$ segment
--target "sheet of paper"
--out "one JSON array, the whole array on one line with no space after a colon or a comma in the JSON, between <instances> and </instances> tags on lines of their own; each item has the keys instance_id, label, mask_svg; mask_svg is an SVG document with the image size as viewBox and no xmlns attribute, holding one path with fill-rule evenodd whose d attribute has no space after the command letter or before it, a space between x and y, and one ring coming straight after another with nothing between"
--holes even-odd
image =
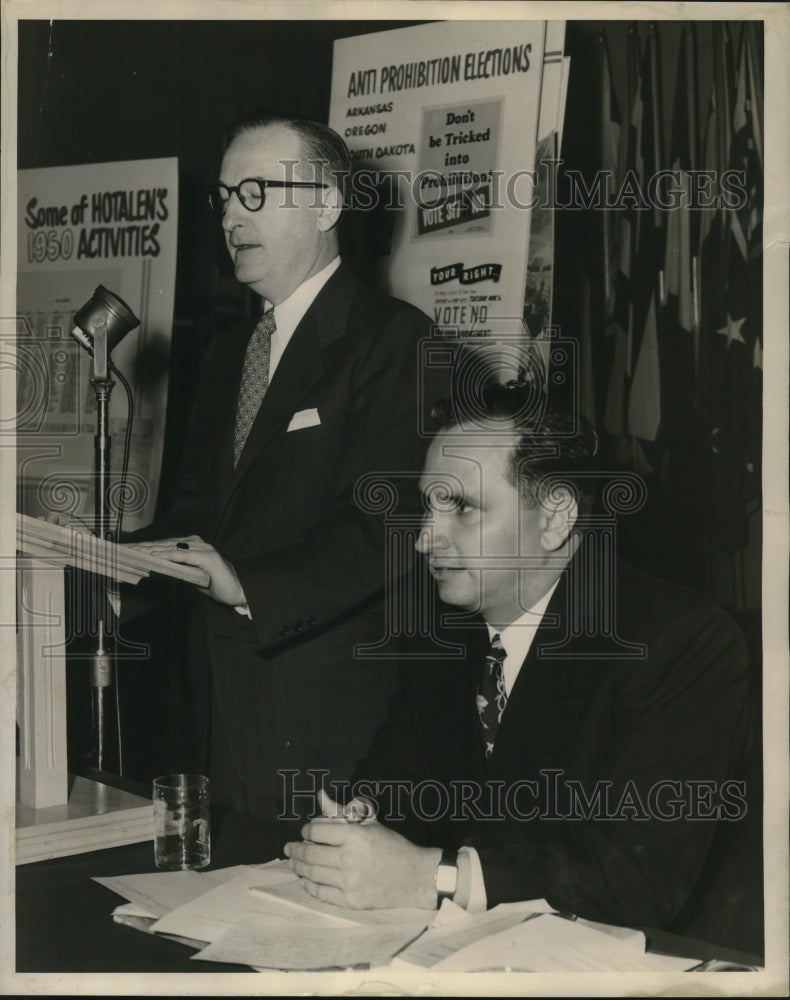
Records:
<instances>
[{"instance_id":1,"label":"sheet of paper","mask_svg":"<svg viewBox=\"0 0 790 1000\"><path fill-rule=\"evenodd\" d=\"M200 873L196 871L162 872L110 877L93 877L93 880L154 915L160 917L211 889L217 884L215 877L217 873Z\"/></svg>"},{"instance_id":2,"label":"sheet of paper","mask_svg":"<svg viewBox=\"0 0 790 1000\"><path fill-rule=\"evenodd\" d=\"M475 942L432 966L432 971L486 971L501 970L543 972L592 972L665 971L669 969L691 968L696 960L679 960L646 954L644 950L644 936L636 932L624 940L596 929L583 922L569 920L549 914L542 915Z\"/></svg>"},{"instance_id":3,"label":"sheet of paper","mask_svg":"<svg viewBox=\"0 0 790 1000\"><path fill-rule=\"evenodd\" d=\"M546 901L531 901L511 904L503 904L481 915L447 924L433 925L418 939L401 953L401 959L414 965L429 968L479 940L509 928L538 915L532 907Z\"/></svg>"},{"instance_id":4,"label":"sheet of paper","mask_svg":"<svg viewBox=\"0 0 790 1000\"><path fill-rule=\"evenodd\" d=\"M449 899L444 899L439 910L428 928L440 928L446 925L454 924L458 926L461 922L470 923L477 918ZM557 912L544 898L525 901L519 901L513 904L501 904L490 912L504 915L507 907L516 907L520 909L526 907L529 912L540 913L548 913Z\"/></svg>"},{"instance_id":5,"label":"sheet of paper","mask_svg":"<svg viewBox=\"0 0 790 1000\"><path fill-rule=\"evenodd\" d=\"M202 874L209 877L215 884L225 884L244 872L250 867L260 870L264 869L276 873L281 871L287 866L287 862L280 860L275 860L259 866L238 865L226 868L203 872Z\"/></svg>"},{"instance_id":6,"label":"sheet of paper","mask_svg":"<svg viewBox=\"0 0 790 1000\"><path fill-rule=\"evenodd\" d=\"M134 904L127 904L116 908L112 914L112 918L115 923L130 927L147 933L151 933L150 929L156 918Z\"/></svg>"},{"instance_id":7,"label":"sheet of paper","mask_svg":"<svg viewBox=\"0 0 790 1000\"><path fill-rule=\"evenodd\" d=\"M135 904L128 903L116 908L113 912L112 917L114 922L150 934L154 933L152 928L157 919ZM178 936L165 935L169 939L193 949L199 949L203 947L204 942Z\"/></svg>"},{"instance_id":8,"label":"sheet of paper","mask_svg":"<svg viewBox=\"0 0 790 1000\"><path fill-rule=\"evenodd\" d=\"M113 917L120 916L127 916L148 919L152 921L156 921L156 916L149 911L133 903L127 903L117 906L113 911Z\"/></svg>"},{"instance_id":9,"label":"sheet of paper","mask_svg":"<svg viewBox=\"0 0 790 1000\"><path fill-rule=\"evenodd\" d=\"M473 918L468 912L449 899L445 898L430 925L431 928L437 928L471 922Z\"/></svg>"},{"instance_id":10,"label":"sheet of paper","mask_svg":"<svg viewBox=\"0 0 790 1000\"><path fill-rule=\"evenodd\" d=\"M435 912L417 908L406 908L359 910L351 909L320 901L310 895L297 877L293 875L293 880L283 883L272 888L255 886L254 891L286 906L297 907L303 911L357 924L374 925L420 923L425 927L433 918Z\"/></svg>"},{"instance_id":11,"label":"sheet of paper","mask_svg":"<svg viewBox=\"0 0 790 1000\"><path fill-rule=\"evenodd\" d=\"M334 968L347 968L363 964L373 966L386 965L395 953L422 931L414 923L344 927L327 924L320 926L305 924L295 910L290 918L268 915L248 915L206 948L192 957L199 960L238 963L259 968L285 970L310 970Z\"/></svg>"},{"instance_id":12,"label":"sheet of paper","mask_svg":"<svg viewBox=\"0 0 790 1000\"><path fill-rule=\"evenodd\" d=\"M212 942L233 926L236 921L243 916L270 912L271 907L265 895L249 891L252 884L274 889L280 883L297 880L288 866L247 866L237 876L224 884L218 885L162 917L153 927L154 932L172 934L198 940L205 943ZM326 921L319 916L314 916L314 921Z\"/></svg>"},{"instance_id":13,"label":"sheet of paper","mask_svg":"<svg viewBox=\"0 0 790 1000\"><path fill-rule=\"evenodd\" d=\"M110 889L154 916L161 917L217 886L228 882L250 868L258 872L267 872L258 881L274 884L285 877L294 878L287 861L277 859L259 866L248 866L240 865L209 871L161 872L109 877L93 877L92 880Z\"/></svg>"}]
</instances>

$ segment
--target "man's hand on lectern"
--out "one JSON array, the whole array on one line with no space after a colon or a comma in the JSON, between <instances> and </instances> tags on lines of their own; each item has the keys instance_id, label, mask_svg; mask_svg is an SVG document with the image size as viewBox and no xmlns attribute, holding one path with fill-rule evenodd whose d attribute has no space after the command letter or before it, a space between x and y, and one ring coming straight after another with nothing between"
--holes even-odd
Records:
<instances>
[{"instance_id":1,"label":"man's hand on lectern","mask_svg":"<svg viewBox=\"0 0 790 1000\"><path fill-rule=\"evenodd\" d=\"M246 605L246 599L243 589L233 566L211 545L195 534L186 537L165 539L149 542L127 543L124 547L141 551L167 559L172 562L199 567L207 571L211 578L209 586L205 588L197 588L220 603L238 607Z\"/></svg>"}]
</instances>

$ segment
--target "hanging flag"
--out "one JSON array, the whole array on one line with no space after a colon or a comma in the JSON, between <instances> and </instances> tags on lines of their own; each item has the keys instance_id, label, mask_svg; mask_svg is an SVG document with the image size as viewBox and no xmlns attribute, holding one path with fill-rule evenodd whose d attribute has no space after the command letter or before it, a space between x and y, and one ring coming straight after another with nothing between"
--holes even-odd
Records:
<instances>
[{"instance_id":1,"label":"hanging flag","mask_svg":"<svg viewBox=\"0 0 790 1000\"><path fill-rule=\"evenodd\" d=\"M763 151L763 92L762 25L746 21L744 25L744 41L746 48L746 82L748 93L748 125L751 143L750 166L747 175L751 205L748 228L749 258L749 326L752 342L752 359L747 400L746 464L747 477L747 496L748 500L761 498L763 407L763 289L762 224L764 204L763 187L764 170Z\"/></svg>"},{"instance_id":2,"label":"hanging flag","mask_svg":"<svg viewBox=\"0 0 790 1000\"><path fill-rule=\"evenodd\" d=\"M697 321L694 297L693 261L697 256L699 240L699 212L691 207L694 195L689 171L697 171L699 158L698 153L696 33L693 22L688 22L684 25L681 35L674 95L670 163L674 175L673 186L677 193L677 203L667 211L664 269L665 281L665 305L669 306L667 314L696 343Z\"/></svg>"},{"instance_id":3,"label":"hanging flag","mask_svg":"<svg viewBox=\"0 0 790 1000\"><path fill-rule=\"evenodd\" d=\"M700 324L699 351L697 367L699 381L706 389L705 407L710 416L717 395L708 391L711 385L710 373L712 348L715 340L715 331L721 327L724 317L724 300L722 292L726 286L728 217L720 199L715 198L699 209L699 310ZM726 24L715 21L712 26L713 44L713 81L707 118L702 166L716 178L721 178L728 165L731 142L732 83L734 72L730 40Z\"/></svg>"},{"instance_id":4,"label":"hanging flag","mask_svg":"<svg viewBox=\"0 0 790 1000\"><path fill-rule=\"evenodd\" d=\"M578 391L580 413L593 428L597 428L597 413L595 383L594 378L595 367L593 354L591 317L593 312L591 286L586 270L583 269L579 279L578 289L581 303L579 338L580 347L579 370L580 375Z\"/></svg>"},{"instance_id":5,"label":"hanging flag","mask_svg":"<svg viewBox=\"0 0 790 1000\"><path fill-rule=\"evenodd\" d=\"M628 405L628 429L632 436L651 442L656 441L661 420L661 392L657 295L655 289L651 289L644 314L644 323L642 327L642 336L630 389Z\"/></svg>"},{"instance_id":6,"label":"hanging flag","mask_svg":"<svg viewBox=\"0 0 790 1000\"><path fill-rule=\"evenodd\" d=\"M610 297L607 305L609 312L607 331L609 342L610 373L607 387L603 421L605 430L622 444L626 434L626 403L631 374L633 320L631 304L631 277L633 265L634 231L636 224L636 209L632 201L619 213L601 213L611 217L617 236L614 254L618 265L611 279L612 287L606 290ZM629 25L628 40L628 106L630 110L629 126L623 156L617 160L617 187L635 175L637 160L637 139L641 126L641 104L638 93L640 47L636 24ZM614 98L608 54L604 46L602 69L604 95L607 89ZM608 151L611 149L611 140L601 146ZM612 105L608 117L612 121Z\"/></svg>"},{"instance_id":7,"label":"hanging flag","mask_svg":"<svg viewBox=\"0 0 790 1000\"><path fill-rule=\"evenodd\" d=\"M761 435L754 430L761 425L762 323L762 247L763 167L762 162L761 91L756 82L761 75L761 54L753 31L743 29L740 41L730 122L724 120L718 105L715 124L720 152L723 138L730 140L725 163L741 182L738 199L730 197L712 221L702 248L704 273L709 283L703 289L703 332L706 336L705 404L709 436L708 492L712 529L723 550L732 554L748 542L746 502L759 496ZM730 95L727 79L714 81L716 100L725 105ZM713 71L724 73L727 68L727 46L725 41Z\"/></svg>"},{"instance_id":8,"label":"hanging flag","mask_svg":"<svg viewBox=\"0 0 790 1000\"><path fill-rule=\"evenodd\" d=\"M605 31L599 32L599 76L600 80L599 129L600 150L599 161L600 169L610 195L615 196L618 189L620 176L621 120L611 73L611 63ZM618 260L617 255L617 215L611 211L597 212L601 222L604 300L607 313L613 308Z\"/></svg>"},{"instance_id":9,"label":"hanging flag","mask_svg":"<svg viewBox=\"0 0 790 1000\"><path fill-rule=\"evenodd\" d=\"M649 26L631 127L635 133L636 165L634 180L640 194L636 214L635 256L631 278L631 299L633 311L633 356L635 360L628 399L628 434L651 443L657 441L661 419L661 380L659 358L659 309L664 259L664 218L658 204L649 205L644 194L649 188L649 180L663 168L663 131L661 105L660 61L656 25Z\"/></svg>"},{"instance_id":10,"label":"hanging flag","mask_svg":"<svg viewBox=\"0 0 790 1000\"><path fill-rule=\"evenodd\" d=\"M665 485L675 502L678 513L698 525L699 422L696 396L695 373L699 351L699 324L696 299L699 238L699 212L691 201L696 198L690 172L698 169L697 76L695 25L689 21L682 28L674 93L670 159L676 202L666 211L666 243L664 261L664 298L661 322L661 394L662 440L665 450Z\"/></svg>"},{"instance_id":11,"label":"hanging flag","mask_svg":"<svg viewBox=\"0 0 790 1000\"><path fill-rule=\"evenodd\" d=\"M713 510L719 503L715 492L720 488L718 471L714 474L716 442L723 417L721 387L723 383L722 353L717 332L726 320L726 307L724 293L727 283L727 244L729 220L720 198L714 198L710 205L700 209L699 260L699 310L700 324L697 381L702 423L700 459L700 472L704 485L702 492L704 519L709 531L713 526ZM721 178L728 164L731 143L733 60L727 24L715 22L711 25L713 65L713 79L705 132L702 166L716 178Z\"/></svg>"},{"instance_id":12,"label":"hanging flag","mask_svg":"<svg viewBox=\"0 0 790 1000\"><path fill-rule=\"evenodd\" d=\"M616 332L610 320L614 303L615 279L619 264L617 240L617 214L613 211L598 209L587 216L592 236L600 248L599 254L591 256L589 260L580 260L573 277L573 295L579 306L577 326L580 349L579 388L580 413L597 429L604 414L605 384L601 380L609 377ZM591 190L598 191L603 203L613 203L617 197L620 172L621 123L612 77L605 29L598 33L595 82L598 94L596 127L597 142L589 145L590 160L585 164L592 179ZM621 434L623 405L621 392L619 411Z\"/></svg>"}]
</instances>

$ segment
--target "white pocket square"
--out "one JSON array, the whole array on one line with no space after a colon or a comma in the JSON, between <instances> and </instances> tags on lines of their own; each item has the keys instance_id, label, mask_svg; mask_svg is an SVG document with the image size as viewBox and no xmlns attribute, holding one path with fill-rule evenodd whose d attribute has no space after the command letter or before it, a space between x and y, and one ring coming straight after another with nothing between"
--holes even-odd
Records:
<instances>
[{"instance_id":1,"label":"white pocket square","mask_svg":"<svg viewBox=\"0 0 790 1000\"><path fill-rule=\"evenodd\" d=\"M320 425L321 421L317 409L313 408L296 412L291 419L286 432L289 432L314 426Z\"/></svg>"}]
</instances>

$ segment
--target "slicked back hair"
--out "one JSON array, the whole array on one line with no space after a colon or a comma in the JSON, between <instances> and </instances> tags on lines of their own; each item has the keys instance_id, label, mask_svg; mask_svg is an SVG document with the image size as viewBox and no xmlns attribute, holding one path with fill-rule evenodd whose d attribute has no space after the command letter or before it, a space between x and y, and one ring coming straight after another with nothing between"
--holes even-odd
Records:
<instances>
[{"instance_id":1,"label":"slicked back hair","mask_svg":"<svg viewBox=\"0 0 790 1000\"><path fill-rule=\"evenodd\" d=\"M333 130L325 125L295 116L265 111L250 114L238 120L231 130L231 140L245 133L269 127L280 126L290 129L300 140L301 152L297 175L306 180L314 180L334 184L339 190L344 206L346 202L346 192L351 169L351 157L344 140Z\"/></svg>"}]
</instances>

